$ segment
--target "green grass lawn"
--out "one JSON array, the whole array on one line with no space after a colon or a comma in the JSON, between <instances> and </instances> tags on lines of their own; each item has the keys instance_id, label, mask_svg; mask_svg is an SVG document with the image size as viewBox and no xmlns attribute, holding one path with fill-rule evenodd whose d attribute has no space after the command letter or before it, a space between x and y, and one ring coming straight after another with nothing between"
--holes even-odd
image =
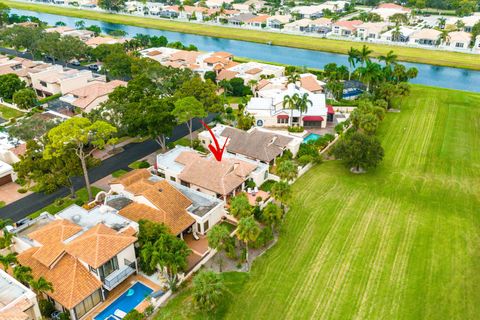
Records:
<instances>
[{"instance_id":1,"label":"green grass lawn","mask_svg":"<svg viewBox=\"0 0 480 320\"><path fill-rule=\"evenodd\" d=\"M217 318L234 319L477 319L480 312L480 256L478 247L480 236L480 150L478 140L480 133L480 94L417 86L413 86L412 95L401 102L402 113L389 113L381 126L379 134L385 149L385 160L379 168L364 175L352 175L339 161L330 161L316 166L294 184L294 200L282 229L279 242L253 264L249 280L235 296L226 313ZM188 319L177 315L176 319Z\"/></svg>"},{"instance_id":2,"label":"green grass lawn","mask_svg":"<svg viewBox=\"0 0 480 320\"><path fill-rule=\"evenodd\" d=\"M112 177L114 178L118 178L126 174L127 173L129 172L123 169L120 169L112 173Z\"/></svg>"},{"instance_id":3,"label":"green grass lawn","mask_svg":"<svg viewBox=\"0 0 480 320\"><path fill-rule=\"evenodd\" d=\"M0 105L0 117L7 120L11 118L16 118L20 117L24 115L24 113L18 110L2 105Z\"/></svg>"},{"instance_id":4,"label":"green grass lawn","mask_svg":"<svg viewBox=\"0 0 480 320\"><path fill-rule=\"evenodd\" d=\"M241 29L233 29L228 27L214 26L170 20L165 20L105 13L93 11L21 2L2 0L5 4L13 8L38 11L54 14L83 18L101 20L106 22L124 24L193 34L263 43L269 42L273 45L277 45L346 54L351 47L361 48L362 43L340 40L321 39L321 38L251 30ZM400 60L425 63L437 65L480 70L480 60L477 55L444 51L437 51L414 48L400 47L368 43L369 48L373 50L373 56L382 55L393 49Z\"/></svg>"}]
</instances>

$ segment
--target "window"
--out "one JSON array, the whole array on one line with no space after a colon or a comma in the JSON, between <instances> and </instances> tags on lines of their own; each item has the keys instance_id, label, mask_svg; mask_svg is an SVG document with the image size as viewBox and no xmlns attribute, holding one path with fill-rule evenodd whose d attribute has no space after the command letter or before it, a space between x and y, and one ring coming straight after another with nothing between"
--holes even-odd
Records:
<instances>
[{"instance_id":1,"label":"window","mask_svg":"<svg viewBox=\"0 0 480 320\"><path fill-rule=\"evenodd\" d=\"M288 118L277 118L277 124L287 124L288 122Z\"/></svg>"},{"instance_id":2,"label":"window","mask_svg":"<svg viewBox=\"0 0 480 320\"><path fill-rule=\"evenodd\" d=\"M205 221L203 226L204 228L203 232L204 231L205 232L208 230L209 226L209 221L207 221L209 220Z\"/></svg>"},{"instance_id":3,"label":"window","mask_svg":"<svg viewBox=\"0 0 480 320\"><path fill-rule=\"evenodd\" d=\"M102 280L103 281L106 277L119 268L118 263L117 257L115 256L99 268L100 276L100 277Z\"/></svg>"},{"instance_id":4,"label":"window","mask_svg":"<svg viewBox=\"0 0 480 320\"><path fill-rule=\"evenodd\" d=\"M172 176L171 178L170 176L170 180L176 182L176 178Z\"/></svg>"},{"instance_id":5,"label":"window","mask_svg":"<svg viewBox=\"0 0 480 320\"><path fill-rule=\"evenodd\" d=\"M100 290L98 290L81 302L76 306L75 305L74 311L77 319L81 318L84 315L88 312L102 300Z\"/></svg>"},{"instance_id":6,"label":"window","mask_svg":"<svg viewBox=\"0 0 480 320\"><path fill-rule=\"evenodd\" d=\"M94 267L89 266L89 270L96 275L98 275L97 269L93 268Z\"/></svg>"},{"instance_id":7,"label":"window","mask_svg":"<svg viewBox=\"0 0 480 320\"><path fill-rule=\"evenodd\" d=\"M158 175L159 176L163 178L165 178L165 174L162 172L159 172L157 173Z\"/></svg>"},{"instance_id":8,"label":"window","mask_svg":"<svg viewBox=\"0 0 480 320\"><path fill-rule=\"evenodd\" d=\"M459 48L463 48L464 47L464 43L456 43L456 47Z\"/></svg>"},{"instance_id":9,"label":"window","mask_svg":"<svg viewBox=\"0 0 480 320\"><path fill-rule=\"evenodd\" d=\"M47 83L44 81L40 81L40 85L44 87L47 87Z\"/></svg>"}]
</instances>

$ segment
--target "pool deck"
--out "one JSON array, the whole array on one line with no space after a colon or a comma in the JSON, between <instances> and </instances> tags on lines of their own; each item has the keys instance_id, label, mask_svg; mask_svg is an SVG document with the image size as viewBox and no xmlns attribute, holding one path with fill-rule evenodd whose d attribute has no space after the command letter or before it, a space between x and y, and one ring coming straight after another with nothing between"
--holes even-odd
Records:
<instances>
[{"instance_id":1,"label":"pool deck","mask_svg":"<svg viewBox=\"0 0 480 320\"><path fill-rule=\"evenodd\" d=\"M134 274L129 277L125 280L119 285L112 290L106 300L91 310L88 314L83 320L91 320L110 305L114 301L130 287L136 282L140 282L149 287L155 292L161 289L159 285L144 277L143 276ZM144 299L135 309L141 312L148 306L148 302Z\"/></svg>"}]
</instances>

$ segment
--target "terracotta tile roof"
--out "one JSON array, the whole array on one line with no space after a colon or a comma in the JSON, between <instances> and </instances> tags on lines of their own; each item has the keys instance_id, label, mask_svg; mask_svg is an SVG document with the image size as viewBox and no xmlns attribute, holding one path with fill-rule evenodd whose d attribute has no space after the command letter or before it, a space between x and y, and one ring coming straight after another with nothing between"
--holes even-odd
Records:
<instances>
[{"instance_id":1,"label":"terracotta tile roof","mask_svg":"<svg viewBox=\"0 0 480 320\"><path fill-rule=\"evenodd\" d=\"M114 80L107 83L106 82L96 81L92 82L86 86L68 92L78 98L74 100L72 104L82 109L86 109L89 105L97 99L101 97L106 96L115 90L114 89L120 86L125 86L128 84L124 81L118 80Z\"/></svg>"},{"instance_id":2,"label":"terracotta tile roof","mask_svg":"<svg viewBox=\"0 0 480 320\"><path fill-rule=\"evenodd\" d=\"M17 257L20 264L31 268L34 278L43 277L48 281L52 283L54 290L53 292L47 292L48 295L66 308L71 309L101 287L102 283L93 275L91 274L79 260L66 253L53 268L49 269L33 257L38 248L34 247L20 253Z\"/></svg>"},{"instance_id":3,"label":"terracotta tile roof","mask_svg":"<svg viewBox=\"0 0 480 320\"><path fill-rule=\"evenodd\" d=\"M234 78L235 78L238 73L238 72L227 70L223 70L218 74L217 79L218 81L225 80L230 80Z\"/></svg>"},{"instance_id":4,"label":"terracotta tile roof","mask_svg":"<svg viewBox=\"0 0 480 320\"><path fill-rule=\"evenodd\" d=\"M267 15L261 15L254 17L245 21L245 23L253 23L258 22L262 23L267 21L268 17L269 18L271 17Z\"/></svg>"},{"instance_id":5,"label":"terracotta tile roof","mask_svg":"<svg viewBox=\"0 0 480 320\"><path fill-rule=\"evenodd\" d=\"M188 214L186 210L193 202L171 185L166 180L154 181L147 180L152 176L146 169L137 169L113 181L112 183L119 183L125 186L125 190L137 196L144 196L155 208L150 207L146 205L134 202L119 211L120 214L131 220L138 221L142 219L146 219L154 221L158 223L163 223L168 226L173 234L177 234L189 227L195 220Z\"/></svg>"},{"instance_id":6,"label":"terracotta tile roof","mask_svg":"<svg viewBox=\"0 0 480 320\"><path fill-rule=\"evenodd\" d=\"M392 9L396 9L404 11L411 11L411 9L403 7L403 6L397 4L391 3L383 3L377 6L379 7L376 8Z\"/></svg>"},{"instance_id":7,"label":"terracotta tile roof","mask_svg":"<svg viewBox=\"0 0 480 320\"><path fill-rule=\"evenodd\" d=\"M353 30L359 25L363 23L363 21L359 20L353 20L349 21L338 21L333 24L336 26L342 27L346 29Z\"/></svg>"},{"instance_id":8,"label":"terracotta tile roof","mask_svg":"<svg viewBox=\"0 0 480 320\"><path fill-rule=\"evenodd\" d=\"M301 77L300 81L301 87L311 92L314 92L323 91L323 88L314 77L315 76L304 76L306 77Z\"/></svg>"},{"instance_id":9,"label":"terracotta tile roof","mask_svg":"<svg viewBox=\"0 0 480 320\"><path fill-rule=\"evenodd\" d=\"M162 54L163 53L157 50L153 50L153 51L148 52L146 55L150 57Z\"/></svg>"},{"instance_id":10,"label":"terracotta tile roof","mask_svg":"<svg viewBox=\"0 0 480 320\"><path fill-rule=\"evenodd\" d=\"M250 69L244 72L247 74L251 74L252 75L260 73L263 70L259 68L253 68L251 69Z\"/></svg>"},{"instance_id":11,"label":"terracotta tile roof","mask_svg":"<svg viewBox=\"0 0 480 320\"><path fill-rule=\"evenodd\" d=\"M32 256L48 268L52 267L55 261L62 256L65 252L65 245L61 242L51 242L53 243L42 245Z\"/></svg>"},{"instance_id":12,"label":"terracotta tile roof","mask_svg":"<svg viewBox=\"0 0 480 320\"><path fill-rule=\"evenodd\" d=\"M179 60L184 61L191 64L196 62L197 57L201 55L201 53L196 51L191 51L181 50L177 52L176 52L171 55L169 60L172 61L177 61Z\"/></svg>"},{"instance_id":13,"label":"terracotta tile roof","mask_svg":"<svg viewBox=\"0 0 480 320\"><path fill-rule=\"evenodd\" d=\"M64 241L81 231L83 231L81 227L68 220L60 219L62 220L56 220L39 229L28 234L28 237L38 242L43 245L51 244L51 243Z\"/></svg>"},{"instance_id":14,"label":"terracotta tile roof","mask_svg":"<svg viewBox=\"0 0 480 320\"><path fill-rule=\"evenodd\" d=\"M122 231L121 233L125 235L134 236L135 236L137 232L136 231L134 228L130 227L128 227L128 228Z\"/></svg>"},{"instance_id":15,"label":"terracotta tile roof","mask_svg":"<svg viewBox=\"0 0 480 320\"><path fill-rule=\"evenodd\" d=\"M228 52L220 51L216 52L214 52L213 55L220 57L226 58L233 57L233 54Z\"/></svg>"},{"instance_id":16,"label":"terracotta tile roof","mask_svg":"<svg viewBox=\"0 0 480 320\"><path fill-rule=\"evenodd\" d=\"M258 90L260 90L269 84L270 84L270 81L266 79L263 79L261 80L257 83L256 88Z\"/></svg>"},{"instance_id":17,"label":"terracotta tile roof","mask_svg":"<svg viewBox=\"0 0 480 320\"><path fill-rule=\"evenodd\" d=\"M178 177L182 180L222 195L227 195L244 182L249 174L256 168L256 165L238 159L230 158L225 158L220 162L216 161L213 157L208 158L200 157L195 160L187 164ZM185 151L176 159L184 160L189 155L182 155L184 152L194 157L195 152Z\"/></svg>"},{"instance_id":18,"label":"terracotta tile roof","mask_svg":"<svg viewBox=\"0 0 480 320\"><path fill-rule=\"evenodd\" d=\"M12 308L5 311L1 311L0 314L0 320L29 320L30 318L28 315L19 309L17 308Z\"/></svg>"},{"instance_id":19,"label":"terracotta tile roof","mask_svg":"<svg viewBox=\"0 0 480 320\"><path fill-rule=\"evenodd\" d=\"M127 247L136 241L135 237L126 235L119 233L103 224L98 224L70 242L66 246L66 251L71 255L81 260L94 268L98 268Z\"/></svg>"}]
</instances>

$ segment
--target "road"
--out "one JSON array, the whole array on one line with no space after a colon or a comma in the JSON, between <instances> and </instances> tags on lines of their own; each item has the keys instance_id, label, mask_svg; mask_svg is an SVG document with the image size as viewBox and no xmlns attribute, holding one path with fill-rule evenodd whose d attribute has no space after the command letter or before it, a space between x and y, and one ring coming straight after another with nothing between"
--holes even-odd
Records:
<instances>
[{"instance_id":1,"label":"road","mask_svg":"<svg viewBox=\"0 0 480 320\"><path fill-rule=\"evenodd\" d=\"M129 164L146 156L156 151L161 147L153 140L148 140L141 143L132 143L124 146L124 151L103 161L100 165L89 170L89 176L92 183L103 178L120 169L131 170L128 167ZM0 218L5 219L9 218L16 222L32 213L37 211L50 204L55 200L61 197L66 197L69 193L69 189L63 188L50 194L38 193L34 193L23 198L0 209ZM176 127L173 131L173 133L168 142L173 142L185 136L189 133L187 126L183 124ZM74 185L76 190L85 186L84 180L81 176L74 179ZM193 123L194 130L199 129L202 125L196 118ZM213 120L216 114L210 114L204 121L208 123Z\"/></svg>"}]
</instances>

